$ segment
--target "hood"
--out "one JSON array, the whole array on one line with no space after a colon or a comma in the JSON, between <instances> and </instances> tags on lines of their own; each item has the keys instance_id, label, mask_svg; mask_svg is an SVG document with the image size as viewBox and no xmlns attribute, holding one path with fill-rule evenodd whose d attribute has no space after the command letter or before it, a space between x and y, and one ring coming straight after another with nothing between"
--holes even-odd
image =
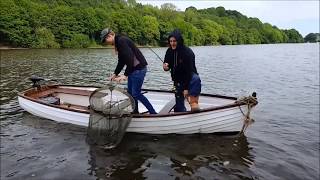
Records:
<instances>
[{"instance_id":1,"label":"hood","mask_svg":"<svg viewBox=\"0 0 320 180\"><path fill-rule=\"evenodd\" d=\"M177 48L183 47L184 45L184 41L181 33L179 29L175 29L174 31L169 34L168 39L167 39L169 44L170 44L169 40L172 36L173 37L177 40Z\"/></svg>"}]
</instances>

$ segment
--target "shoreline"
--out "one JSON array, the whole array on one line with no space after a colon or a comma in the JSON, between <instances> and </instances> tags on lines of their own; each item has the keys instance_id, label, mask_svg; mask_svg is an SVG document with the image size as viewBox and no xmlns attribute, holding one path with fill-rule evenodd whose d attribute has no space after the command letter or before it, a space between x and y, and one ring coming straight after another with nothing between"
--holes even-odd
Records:
<instances>
[{"instance_id":1,"label":"shoreline","mask_svg":"<svg viewBox=\"0 0 320 180\"><path fill-rule=\"evenodd\" d=\"M111 46L100 46L102 47L96 46L84 48L26 48L18 47L4 46L0 46L0 50L10 50L25 49L113 49L113 47ZM141 46L137 45L138 48L159 48L162 46Z\"/></svg>"},{"instance_id":2,"label":"shoreline","mask_svg":"<svg viewBox=\"0 0 320 180\"><path fill-rule=\"evenodd\" d=\"M19 47L3 46L4 45L0 46L0 50L17 50L34 49L113 49L113 47L111 46L96 46L84 48L25 48ZM138 48L157 48L168 47L166 46L143 46L137 45ZM277 44L310 44L315 44L320 43L320 42L314 42L312 43L308 42L305 42L301 43L274 43ZM269 45L267 44L238 44L241 45ZM235 45L207 45L210 46L237 46ZM189 46L192 47L198 47L196 46ZM272 44L271 42L270 44Z\"/></svg>"}]
</instances>

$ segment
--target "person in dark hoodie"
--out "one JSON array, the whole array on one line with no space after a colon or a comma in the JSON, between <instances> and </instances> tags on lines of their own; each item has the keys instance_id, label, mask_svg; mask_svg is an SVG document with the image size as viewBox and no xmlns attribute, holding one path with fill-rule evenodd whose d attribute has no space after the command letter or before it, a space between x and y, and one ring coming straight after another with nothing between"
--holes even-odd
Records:
<instances>
[{"instance_id":1,"label":"person in dark hoodie","mask_svg":"<svg viewBox=\"0 0 320 180\"><path fill-rule=\"evenodd\" d=\"M176 89L175 93L176 103L174 110L176 112L183 112L187 110L184 104L184 100L186 97L191 107L191 111L199 111L199 107L198 103L201 90L201 81L196 68L195 63L195 56L192 50L184 45L183 37L178 29L175 29L168 37L169 47L166 52L164 61L163 68L166 72L170 70L172 79L174 83Z\"/></svg>"},{"instance_id":2,"label":"person in dark hoodie","mask_svg":"<svg viewBox=\"0 0 320 180\"><path fill-rule=\"evenodd\" d=\"M100 37L102 43L107 43L113 45L118 54L118 61L115 71L114 69L114 74L110 78L110 80L114 80L118 82L128 80L128 93L134 98L135 102L135 108L134 113L138 113L138 100L147 108L150 114L156 114L156 112L151 104L147 98L141 93L141 89L147 70L147 62L145 58L139 49L135 45L132 40L124 36L116 35L111 29L107 28L103 30L102 29ZM120 73L126 64L126 68L124 74L119 76L119 72Z\"/></svg>"}]
</instances>

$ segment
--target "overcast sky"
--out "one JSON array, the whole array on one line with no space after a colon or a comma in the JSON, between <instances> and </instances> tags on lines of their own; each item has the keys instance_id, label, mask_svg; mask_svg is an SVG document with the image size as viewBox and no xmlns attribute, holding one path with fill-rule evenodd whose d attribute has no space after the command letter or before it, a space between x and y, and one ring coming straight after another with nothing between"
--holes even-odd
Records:
<instances>
[{"instance_id":1,"label":"overcast sky","mask_svg":"<svg viewBox=\"0 0 320 180\"><path fill-rule=\"evenodd\" d=\"M236 10L244 15L248 17L256 17L260 19L263 23L267 22L271 24L276 26L281 29L289 29L293 28L297 30L304 36L311 32L315 33L319 33L319 0L311 0L299 1L295 0L287 1L275 1L267 0L259 1L253 0L247 1L215 0L210 1L202 0L177 0L173 1L151 0L135 0L138 2L144 4L149 4L160 7L163 3L171 3L175 5L179 10L184 11L187 7L192 6L196 7L198 9L205 9L205 8L222 6L228 10Z\"/></svg>"}]
</instances>

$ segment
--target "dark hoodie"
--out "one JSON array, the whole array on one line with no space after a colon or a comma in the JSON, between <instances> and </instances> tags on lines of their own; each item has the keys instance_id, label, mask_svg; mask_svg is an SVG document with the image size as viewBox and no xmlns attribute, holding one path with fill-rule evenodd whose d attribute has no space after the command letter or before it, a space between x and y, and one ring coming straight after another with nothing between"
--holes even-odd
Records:
<instances>
[{"instance_id":1,"label":"dark hoodie","mask_svg":"<svg viewBox=\"0 0 320 180\"><path fill-rule=\"evenodd\" d=\"M141 52L136 46L131 39L128 38L128 37L116 35L115 38L115 46L118 52L118 63L114 72L114 74L118 75L121 71L123 69L124 65L126 65L126 69L125 70L124 75L128 76L129 75L135 70L139 70L144 68L147 64L147 62L145 58Z\"/></svg>"},{"instance_id":2,"label":"dark hoodie","mask_svg":"<svg viewBox=\"0 0 320 180\"><path fill-rule=\"evenodd\" d=\"M184 45L183 38L179 30L175 30L169 35L168 39L168 43L170 44L169 39L174 36L177 41L177 48L174 50L170 47L167 49L164 61L164 63L168 63L169 65L170 70L172 79L175 83L182 83L183 85L183 89L185 90L189 89L189 84L191 80L193 73L199 74L197 72L197 70L195 64L195 56L192 50Z\"/></svg>"}]
</instances>

